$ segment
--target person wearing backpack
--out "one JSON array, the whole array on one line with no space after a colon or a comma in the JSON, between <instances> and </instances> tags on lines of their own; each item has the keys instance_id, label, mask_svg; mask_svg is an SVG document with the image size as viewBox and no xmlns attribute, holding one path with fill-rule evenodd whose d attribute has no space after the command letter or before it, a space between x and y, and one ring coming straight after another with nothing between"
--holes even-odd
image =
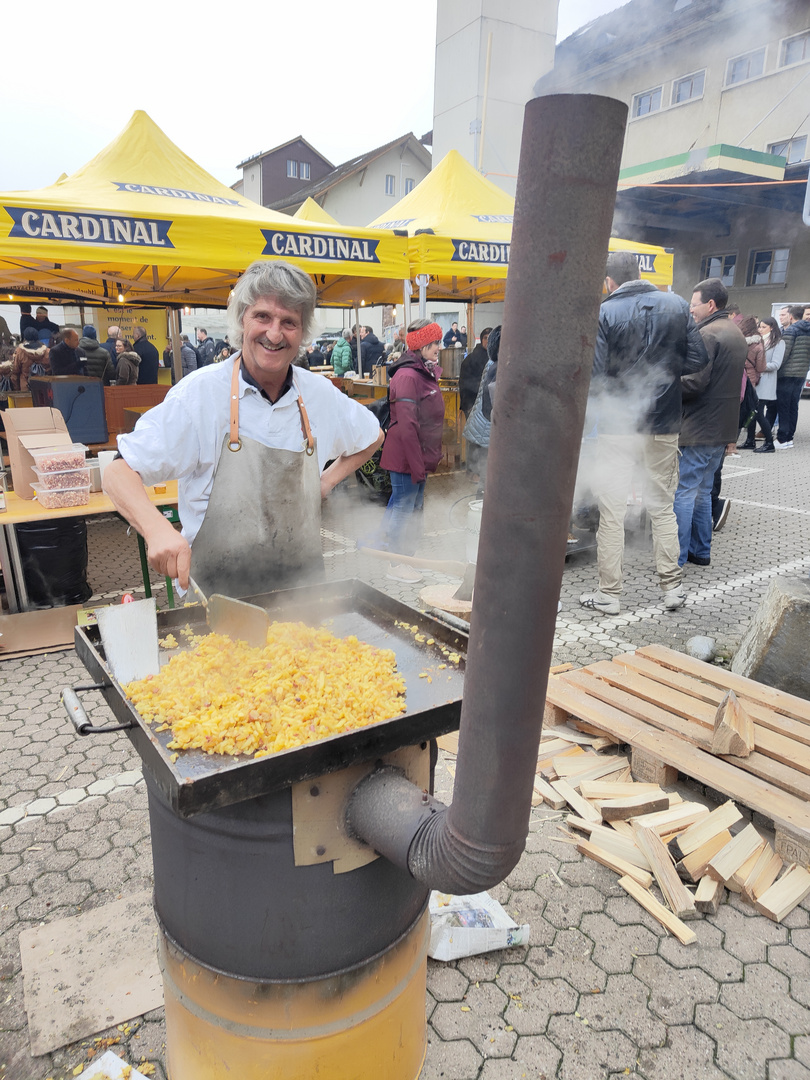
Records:
<instances>
[{"instance_id":1,"label":"person wearing backpack","mask_svg":"<svg viewBox=\"0 0 810 1080\"><path fill-rule=\"evenodd\" d=\"M50 374L49 353L48 346L41 342L37 330L32 327L27 327L23 335L23 340L14 353L11 370L11 380L13 389L19 391L27 391L29 387L29 377Z\"/></svg>"},{"instance_id":2,"label":"person wearing backpack","mask_svg":"<svg viewBox=\"0 0 810 1080\"><path fill-rule=\"evenodd\" d=\"M435 471L441 458L445 405L435 372L442 339L441 326L426 319L418 319L408 327L407 350L389 370L389 391L390 419L379 465L390 473L392 492L381 527L384 545L391 554L414 555L423 530L423 515L426 474ZM410 566L392 560L388 567L387 578L407 583L417 583L423 577Z\"/></svg>"}]
</instances>

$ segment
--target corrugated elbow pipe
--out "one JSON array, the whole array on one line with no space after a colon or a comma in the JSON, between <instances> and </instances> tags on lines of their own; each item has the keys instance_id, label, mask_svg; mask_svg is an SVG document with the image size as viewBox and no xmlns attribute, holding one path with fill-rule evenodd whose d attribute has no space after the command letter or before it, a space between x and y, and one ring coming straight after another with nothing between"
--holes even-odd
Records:
<instances>
[{"instance_id":1,"label":"corrugated elbow pipe","mask_svg":"<svg viewBox=\"0 0 810 1080\"><path fill-rule=\"evenodd\" d=\"M447 809L389 769L373 774L360 785L350 800L346 821L354 833L429 887L456 894L480 892L502 880L518 862L528 833L536 762L598 318L627 111L623 102L590 95L557 95L534 99L526 105L503 325L467 661L453 802ZM564 331L550 339L544 332L548 326L564 326Z\"/></svg>"}]
</instances>

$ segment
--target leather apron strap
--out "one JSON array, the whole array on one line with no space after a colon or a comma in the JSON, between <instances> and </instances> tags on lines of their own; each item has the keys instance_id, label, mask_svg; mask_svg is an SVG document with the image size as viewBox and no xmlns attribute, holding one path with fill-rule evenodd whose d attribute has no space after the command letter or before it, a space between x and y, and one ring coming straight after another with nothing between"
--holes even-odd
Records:
<instances>
[{"instance_id":1,"label":"leather apron strap","mask_svg":"<svg viewBox=\"0 0 810 1080\"><path fill-rule=\"evenodd\" d=\"M229 448L234 452L238 451L242 445L239 436L239 374L241 363L241 353L236 359L233 366L231 381L229 427ZM302 398L299 391L297 399L303 435L306 442L306 453L310 456L314 453L315 443L312 434L307 412Z\"/></svg>"}]
</instances>

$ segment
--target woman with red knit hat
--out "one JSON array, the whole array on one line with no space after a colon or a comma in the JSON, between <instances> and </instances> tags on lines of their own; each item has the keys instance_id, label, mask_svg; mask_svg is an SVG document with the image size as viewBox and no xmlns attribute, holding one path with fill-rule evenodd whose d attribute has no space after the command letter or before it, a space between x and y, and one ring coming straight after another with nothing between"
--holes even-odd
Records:
<instances>
[{"instance_id":1,"label":"woman with red knit hat","mask_svg":"<svg viewBox=\"0 0 810 1080\"><path fill-rule=\"evenodd\" d=\"M441 458L444 417L444 402L435 371L442 340L442 331L439 325L426 319L411 322L406 335L407 350L389 370L389 392L391 417L379 465L390 472L392 492L382 525L385 545L392 554L414 555L423 530L423 511L426 474L435 470ZM422 576L410 566L393 561L389 563L387 578L408 583L420 582Z\"/></svg>"}]
</instances>

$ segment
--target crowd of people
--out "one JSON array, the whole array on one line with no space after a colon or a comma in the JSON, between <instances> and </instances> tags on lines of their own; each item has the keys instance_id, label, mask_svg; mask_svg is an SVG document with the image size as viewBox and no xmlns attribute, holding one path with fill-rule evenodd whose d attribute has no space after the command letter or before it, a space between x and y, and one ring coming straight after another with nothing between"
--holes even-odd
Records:
<instances>
[{"instance_id":1,"label":"crowd of people","mask_svg":"<svg viewBox=\"0 0 810 1080\"><path fill-rule=\"evenodd\" d=\"M19 335L13 335L4 319L0 319L0 389L7 391L28 391L30 378L38 376L79 375L98 379L105 385L157 384L160 361L158 351L150 341L143 326L135 326L131 340L123 335L119 326L110 323L105 341L99 341L96 327L91 324L84 325L80 334L73 326L60 327L50 319L46 307L40 305L32 315L30 304L21 304L20 327Z\"/></svg>"},{"instance_id":2,"label":"crowd of people","mask_svg":"<svg viewBox=\"0 0 810 1080\"><path fill-rule=\"evenodd\" d=\"M710 566L712 536L725 525L731 503L720 496L724 457L745 450L766 453L792 448L798 417L798 404L810 364L810 307L785 307L778 320L746 316L728 302L728 291L718 278L702 280L694 288L690 304L675 294L662 292L640 278L637 262L632 253L610 253L605 278L608 295L601 306L586 428L594 430L597 446L591 475L585 479L600 510L597 537L598 590L581 595L581 606L616 616L621 610L626 504L638 473L643 475L646 508L651 525L655 564L665 608L673 611L684 604L683 565ZM761 447L755 442L758 423L764 436ZM740 429L746 430L746 440L737 446Z\"/></svg>"}]
</instances>

